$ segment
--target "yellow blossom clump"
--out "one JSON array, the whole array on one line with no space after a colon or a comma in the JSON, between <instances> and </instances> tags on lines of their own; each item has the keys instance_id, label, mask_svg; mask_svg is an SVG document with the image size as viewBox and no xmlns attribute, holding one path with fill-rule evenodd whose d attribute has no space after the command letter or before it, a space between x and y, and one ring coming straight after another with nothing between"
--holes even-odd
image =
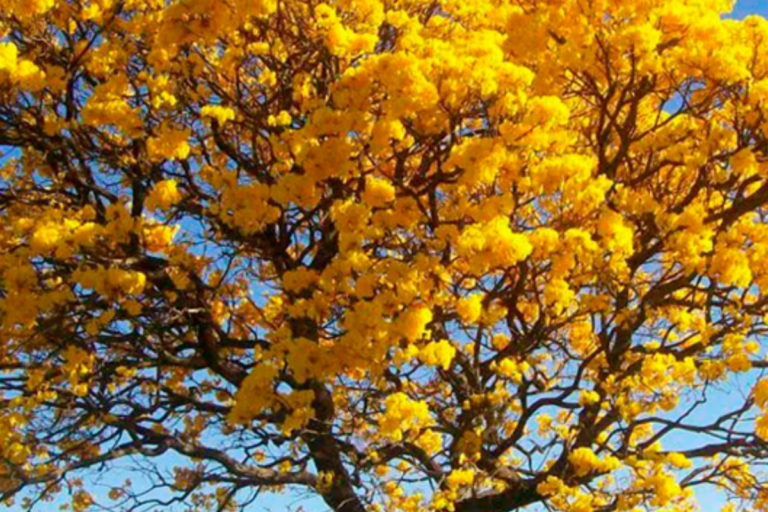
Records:
<instances>
[{"instance_id":1,"label":"yellow blossom clump","mask_svg":"<svg viewBox=\"0 0 768 512\"><path fill-rule=\"evenodd\" d=\"M4 42L0 44L0 70L9 73L11 73L17 68L18 52L17 48L14 43Z\"/></svg>"},{"instance_id":2,"label":"yellow blossom clump","mask_svg":"<svg viewBox=\"0 0 768 512\"><path fill-rule=\"evenodd\" d=\"M450 342L446 340L442 340L437 342L432 342L428 344L419 351L419 359L426 364L432 366L440 367L446 370L450 367L456 353L456 349L452 346Z\"/></svg>"},{"instance_id":3,"label":"yellow blossom clump","mask_svg":"<svg viewBox=\"0 0 768 512\"><path fill-rule=\"evenodd\" d=\"M462 232L457 242L457 253L468 260L471 268L476 272L481 272L490 267L504 267L515 264L529 256L533 249L526 236L512 231L508 218L499 216L492 219L487 223L482 225L471 225Z\"/></svg>"},{"instance_id":4,"label":"yellow blossom clump","mask_svg":"<svg viewBox=\"0 0 768 512\"><path fill-rule=\"evenodd\" d=\"M680 453L676 452L672 452L666 456L667 462L672 466L679 469L689 469L692 465L691 461L684 455Z\"/></svg>"},{"instance_id":5,"label":"yellow blossom clump","mask_svg":"<svg viewBox=\"0 0 768 512\"><path fill-rule=\"evenodd\" d=\"M167 209L179 202L183 198L178 188L178 183L174 180L163 180L155 185L147 198L145 203L148 208L152 210L161 209Z\"/></svg>"},{"instance_id":6,"label":"yellow blossom clump","mask_svg":"<svg viewBox=\"0 0 768 512\"><path fill-rule=\"evenodd\" d=\"M369 175L366 178L363 196L364 201L369 205L373 207L380 207L385 205L395 199L395 188L384 179L376 178Z\"/></svg>"},{"instance_id":7,"label":"yellow blossom clump","mask_svg":"<svg viewBox=\"0 0 768 512\"><path fill-rule=\"evenodd\" d=\"M380 417L378 422L381 434L390 438L395 441L399 441L403 439L405 433L413 429L431 426L433 421L430 415L428 406L424 403L411 400L408 396L403 393L396 393L389 396L384 402L385 410Z\"/></svg>"},{"instance_id":8,"label":"yellow blossom clump","mask_svg":"<svg viewBox=\"0 0 768 512\"><path fill-rule=\"evenodd\" d=\"M592 472L607 472L615 470L620 467L620 461L616 458L612 456L598 457L590 448L582 447L575 450L569 454L568 460L574 466L576 475L583 476Z\"/></svg>"},{"instance_id":9,"label":"yellow blossom clump","mask_svg":"<svg viewBox=\"0 0 768 512\"><path fill-rule=\"evenodd\" d=\"M420 338L425 334L427 325L432 321L433 315L429 308L423 305L419 305L409 308L398 317L396 325L400 334L409 341L414 341Z\"/></svg>"},{"instance_id":10,"label":"yellow blossom clump","mask_svg":"<svg viewBox=\"0 0 768 512\"><path fill-rule=\"evenodd\" d=\"M457 312L460 318L464 323L471 324L477 322L482 313L483 294L473 294L458 301L456 307Z\"/></svg>"},{"instance_id":11,"label":"yellow blossom clump","mask_svg":"<svg viewBox=\"0 0 768 512\"><path fill-rule=\"evenodd\" d=\"M95 268L80 269L73 273L73 278L77 283L86 288L92 289L105 296L113 296L117 294L130 294L137 295L142 293L146 285L146 275L140 272L125 270L119 268L113 267L106 269L102 267Z\"/></svg>"},{"instance_id":12,"label":"yellow blossom clump","mask_svg":"<svg viewBox=\"0 0 768 512\"><path fill-rule=\"evenodd\" d=\"M0 77L4 77L12 83L26 90L39 91L45 87L45 73L32 61L25 59L20 59L18 49L14 43L8 42L0 42Z\"/></svg>"},{"instance_id":13,"label":"yellow blossom clump","mask_svg":"<svg viewBox=\"0 0 768 512\"><path fill-rule=\"evenodd\" d=\"M473 470L469 469L464 470L455 470L450 473L447 478L447 484L449 487L454 489L470 485L474 482L475 478L475 474Z\"/></svg>"},{"instance_id":14,"label":"yellow blossom clump","mask_svg":"<svg viewBox=\"0 0 768 512\"><path fill-rule=\"evenodd\" d=\"M155 135L147 140L147 150L149 157L152 161L161 161L167 159L176 159L181 160L186 159L190 152L190 147L189 142L190 132L185 129L181 130L173 128L171 125L166 123L161 126Z\"/></svg>"},{"instance_id":15,"label":"yellow blossom clump","mask_svg":"<svg viewBox=\"0 0 768 512\"><path fill-rule=\"evenodd\" d=\"M579 403L586 406L594 404L600 402L600 394L593 390L583 390L579 396Z\"/></svg>"},{"instance_id":16,"label":"yellow blossom clump","mask_svg":"<svg viewBox=\"0 0 768 512\"><path fill-rule=\"evenodd\" d=\"M143 240L146 248L150 251L154 252L163 251L167 251L172 244L174 237L179 231L180 226L152 225L151 224L143 226Z\"/></svg>"},{"instance_id":17,"label":"yellow blossom clump","mask_svg":"<svg viewBox=\"0 0 768 512\"><path fill-rule=\"evenodd\" d=\"M219 105L206 105L200 110L201 117L215 119L221 126L227 122L235 119L235 112L233 109Z\"/></svg>"},{"instance_id":18,"label":"yellow blossom clump","mask_svg":"<svg viewBox=\"0 0 768 512\"><path fill-rule=\"evenodd\" d=\"M268 117L267 122L269 126L286 126L290 125L292 121L292 117L288 112L283 110L277 116L271 115Z\"/></svg>"}]
</instances>

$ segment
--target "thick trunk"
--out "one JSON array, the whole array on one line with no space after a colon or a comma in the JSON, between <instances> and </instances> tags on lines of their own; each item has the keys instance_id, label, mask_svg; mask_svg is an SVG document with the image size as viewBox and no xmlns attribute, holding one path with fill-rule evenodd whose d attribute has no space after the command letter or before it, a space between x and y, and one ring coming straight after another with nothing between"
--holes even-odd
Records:
<instances>
[{"instance_id":1,"label":"thick trunk","mask_svg":"<svg viewBox=\"0 0 768 512\"><path fill-rule=\"evenodd\" d=\"M313 404L315 411L315 417L310 421L303 437L318 471L323 474L332 475L332 479L327 487L320 489L320 493L326 503L336 512L367 512L365 507L357 495L351 482L351 478L343 463L339 446L332 434L331 427L334 416L334 408L331 393L320 383L314 382L309 385L315 394L315 400Z\"/></svg>"}]
</instances>

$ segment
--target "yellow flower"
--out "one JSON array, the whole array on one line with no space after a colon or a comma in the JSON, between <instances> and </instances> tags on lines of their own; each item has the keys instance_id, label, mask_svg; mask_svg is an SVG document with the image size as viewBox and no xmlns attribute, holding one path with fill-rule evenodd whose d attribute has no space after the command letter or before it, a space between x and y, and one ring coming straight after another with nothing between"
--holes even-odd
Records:
<instances>
[{"instance_id":1,"label":"yellow flower","mask_svg":"<svg viewBox=\"0 0 768 512\"><path fill-rule=\"evenodd\" d=\"M0 42L0 71L10 73L12 74L16 70L18 57L18 50L15 44L7 42Z\"/></svg>"},{"instance_id":2,"label":"yellow flower","mask_svg":"<svg viewBox=\"0 0 768 512\"><path fill-rule=\"evenodd\" d=\"M495 366L496 372L500 375L508 379L517 384L521 383L523 379L525 370L529 367L526 362L520 363L519 362L509 358L505 358Z\"/></svg>"},{"instance_id":3,"label":"yellow flower","mask_svg":"<svg viewBox=\"0 0 768 512\"><path fill-rule=\"evenodd\" d=\"M410 342L415 341L420 338L425 334L427 324L431 322L433 318L432 312L426 306L418 305L408 309L400 315L397 321L397 325L399 333Z\"/></svg>"},{"instance_id":4,"label":"yellow flower","mask_svg":"<svg viewBox=\"0 0 768 512\"><path fill-rule=\"evenodd\" d=\"M753 394L756 405L762 409L768 408L768 378L763 378L756 383L753 388Z\"/></svg>"},{"instance_id":5,"label":"yellow flower","mask_svg":"<svg viewBox=\"0 0 768 512\"><path fill-rule=\"evenodd\" d=\"M579 399L579 403L584 406L591 405L599 402L600 398L599 394L593 390L583 390L580 394Z\"/></svg>"},{"instance_id":6,"label":"yellow flower","mask_svg":"<svg viewBox=\"0 0 768 512\"><path fill-rule=\"evenodd\" d=\"M182 195L178 189L178 185L176 181L172 179L157 182L146 199L145 206L151 210L161 209L166 210L181 201Z\"/></svg>"},{"instance_id":7,"label":"yellow flower","mask_svg":"<svg viewBox=\"0 0 768 512\"><path fill-rule=\"evenodd\" d=\"M472 324L478 321L482 313L482 302L485 297L481 294L477 293L460 299L456 305L457 312L461 320L466 324Z\"/></svg>"},{"instance_id":8,"label":"yellow flower","mask_svg":"<svg viewBox=\"0 0 768 512\"><path fill-rule=\"evenodd\" d=\"M366 176L365 189L363 193L363 199L370 207L380 207L384 206L395 199L395 188L388 181L370 176Z\"/></svg>"},{"instance_id":9,"label":"yellow flower","mask_svg":"<svg viewBox=\"0 0 768 512\"><path fill-rule=\"evenodd\" d=\"M433 430L429 429L425 429L415 442L416 445L428 454L436 454L443 448L443 439L441 435Z\"/></svg>"},{"instance_id":10,"label":"yellow flower","mask_svg":"<svg viewBox=\"0 0 768 512\"><path fill-rule=\"evenodd\" d=\"M472 485L475 480L475 474L473 470L469 469L458 469L453 471L448 475L446 480L449 488L455 489Z\"/></svg>"},{"instance_id":11,"label":"yellow flower","mask_svg":"<svg viewBox=\"0 0 768 512\"><path fill-rule=\"evenodd\" d=\"M145 226L143 234L145 247L150 251L155 252L160 252L167 251L171 245L174 237L179 230L179 226L153 225Z\"/></svg>"},{"instance_id":12,"label":"yellow flower","mask_svg":"<svg viewBox=\"0 0 768 512\"><path fill-rule=\"evenodd\" d=\"M201 117L215 119L220 125L224 125L227 121L235 120L235 111L231 108L218 105L205 105L200 112Z\"/></svg>"},{"instance_id":13,"label":"yellow flower","mask_svg":"<svg viewBox=\"0 0 768 512\"><path fill-rule=\"evenodd\" d=\"M388 396L384 402L385 408L384 414L380 415L378 423L380 428L381 434L397 442L402 440L405 433L413 429L430 426L434 423L428 407L424 402L412 401L405 393L395 393Z\"/></svg>"},{"instance_id":14,"label":"yellow flower","mask_svg":"<svg viewBox=\"0 0 768 512\"><path fill-rule=\"evenodd\" d=\"M283 288L289 292L299 292L314 284L318 279L317 273L305 267L301 267L295 270L287 272L283 275Z\"/></svg>"},{"instance_id":15,"label":"yellow flower","mask_svg":"<svg viewBox=\"0 0 768 512\"><path fill-rule=\"evenodd\" d=\"M456 353L456 349L446 340L442 340L438 342L431 342L419 351L419 359L426 364L432 366L440 367L447 370L450 366Z\"/></svg>"},{"instance_id":16,"label":"yellow flower","mask_svg":"<svg viewBox=\"0 0 768 512\"><path fill-rule=\"evenodd\" d=\"M612 456L607 456L603 458L599 458L590 448L585 447L581 447L572 451L569 455L568 460L572 464L577 475L582 476L595 472L609 472L617 469L621 466L619 460Z\"/></svg>"},{"instance_id":17,"label":"yellow flower","mask_svg":"<svg viewBox=\"0 0 768 512\"><path fill-rule=\"evenodd\" d=\"M458 254L470 261L471 268L477 273L484 272L487 268L506 267L513 265L527 258L531 253L533 248L526 236L513 232L510 226L509 219L498 215L483 225L471 225L462 232L458 239L456 249Z\"/></svg>"},{"instance_id":18,"label":"yellow flower","mask_svg":"<svg viewBox=\"0 0 768 512\"><path fill-rule=\"evenodd\" d=\"M684 455L680 453L674 452L670 452L666 457L667 462L672 466L679 469L689 469L692 465L691 461Z\"/></svg>"},{"instance_id":19,"label":"yellow flower","mask_svg":"<svg viewBox=\"0 0 768 512\"><path fill-rule=\"evenodd\" d=\"M147 140L147 149L150 160L157 162L165 160L181 160L186 159L189 155L191 150L189 145L190 133L189 129L175 129L168 123L163 123L157 131L155 136L151 137Z\"/></svg>"}]
</instances>

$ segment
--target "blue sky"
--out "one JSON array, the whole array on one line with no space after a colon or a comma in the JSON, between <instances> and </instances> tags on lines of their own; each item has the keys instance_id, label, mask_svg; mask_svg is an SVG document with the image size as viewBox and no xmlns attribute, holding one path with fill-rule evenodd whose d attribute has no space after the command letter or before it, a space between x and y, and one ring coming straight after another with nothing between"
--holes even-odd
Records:
<instances>
[{"instance_id":1,"label":"blue sky","mask_svg":"<svg viewBox=\"0 0 768 512\"><path fill-rule=\"evenodd\" d=\"M248 509L254 512L281 512L296 511L300 507L306 512L326 512L327 510L319 500L291 494L281 495L265 494ZM117 468L102 475L89 482L97 487L92 489L97 496L105 494L109 485L122 481L128 477L132 477L135 482L141 481L136 475ZM759 14L768 17L768 0L739 0L731 16L739 19L752 14ZM724 503L724 497L711 489L701 489L696 493L700 503L700 511L718 511ZM710 406L715 410L726 405L728 399L727 394L723 394L716 398ZM59 504L66 502L63 500L53 504L49 503L41 505L37 510L56 510ZM24 512L21 506L1 509L10 512ZM173 461L169 460L165 462L172 466ZM104 490L99 492L99 487ZM109 504L109 499L104 501ZM87 475L84 480L88 481Z\"/></svg>"},{"instance_id":2,"label":"blue sky","mask_svg":"<svg viewBox=\"0 0 768 512\"><path fill-rule=\"evenodd\" d=\"M755 14L768 15L768 0L739 0L733 14L735 17L740 18L750 14Z\"/></svg>"}]
</instances>

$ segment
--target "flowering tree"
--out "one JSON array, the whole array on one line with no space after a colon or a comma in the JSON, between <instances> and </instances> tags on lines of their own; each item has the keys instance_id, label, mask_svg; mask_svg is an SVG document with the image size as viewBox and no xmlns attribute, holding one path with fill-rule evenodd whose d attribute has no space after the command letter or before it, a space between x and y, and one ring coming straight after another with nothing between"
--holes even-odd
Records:
<instances>
[{"instance_id":1,"label":"flowering tree","mask_svg":"<svg viewBox=\"0 0 768 512\"><path fill-rule=\"evenodd\" d=\"M542 507L563 512L693 510L696 486L714 485L755 510L768 510L768 385L764 345L768 315L768 21L758 17L724 22L729 0L165 0L1 0L0 5L0 466L0 500L29 508L64 494L76 512L102 505L114 510L241 510L267 491L311 492L336 512L393 511L501 512ZM129 465L141 476L133 482L110 479L108 494L93 491L99 471Z\"/></svg>"}]
</instances>

